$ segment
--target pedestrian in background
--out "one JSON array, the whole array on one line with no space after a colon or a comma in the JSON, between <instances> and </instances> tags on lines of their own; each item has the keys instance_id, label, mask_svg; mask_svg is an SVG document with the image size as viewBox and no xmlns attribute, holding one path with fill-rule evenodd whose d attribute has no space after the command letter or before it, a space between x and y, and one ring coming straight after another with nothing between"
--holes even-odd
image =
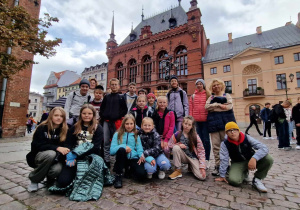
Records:
<instances>
[{"instance_id":1,"label":"pedestrian in background","mask_svg":"<svg viewBox=\"0 0 300 210\"><path fill-rule=\"evenodd\" d=\"M260 130L258 126L257 121L259 118L257 113L256 115L256 108L253 104L250 108L250 123L245 132L245 134L249 135L248 132L250 128L254 125L255 125L256 129L259 134L260 135L262 136L263 135Z\"/></svg>"},{"instance_id":2,"label":"pedestrian in background","mask_svg":"<svg viewBox=\"0 0 300 210\"><path fill-rule=\"evenodd\" d=\"M271 112L270 107L271 104L268 101L266 104L265 102L265 107L261 110L260 115L260 117L263 121L263 139L274 139L271 134L271 122L269 118L270 112ZM269 137L266 136L267 132Z\"/></svg>"}]
</instances>

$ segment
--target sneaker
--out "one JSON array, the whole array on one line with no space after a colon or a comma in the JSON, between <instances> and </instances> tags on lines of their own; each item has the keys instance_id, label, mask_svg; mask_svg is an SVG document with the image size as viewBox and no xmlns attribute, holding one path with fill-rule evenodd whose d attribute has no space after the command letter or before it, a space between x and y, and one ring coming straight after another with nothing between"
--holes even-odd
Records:
<instances>
[{"instance_id":1,"label":"sneaker","mask_svg":"<svg viewBox=\"0 0 300 210\"><path fill-rule=\"evenodd\" d=\"M164 179L165 177L165 172L160 170L158 173L158 178L160 179Z\"/></svg>"},{"instance_id":2,"label":"sneaker","mask_svg":"<svg viewBox=\"0 0 300 210\"><path fill-rule=\"evenodd\" d=\"M263 137L264 141L265 140L269 139L269 137Z\"/></svg>"},{"instance_id":3,"label":"sneaker","mask_svg":"<svg viewBox=\"0 0 300 210\"><path fill-rule=\"evenodd\" d=\"M212 173L213 176L219 176L220 175L219 171L219 167L217 165Z\"/></svg>"},{"instance_id":4,"label":"sneaker","mask_svg":"<svg viewBox=\"0 0 300 210\"><path fill-rule=\"evenodd\" d=\"M294 141L290 141L290 145L295 145L297 143Z\"/></svg>"},{"instance_id":5,"label":"sneaker","mask_svg":"<svg viewBox=\"0 0 300 210\"><path fill-rule=\"evenodd\" d=\"M281 147L278 147L278 150L283 150L285 148Z\"/></svg>"},{"instance_id":6,"label":"sneaker","mask_svg":"<svg viewBox=\"0 0 300 210\"><path fill-rule=\"evenodd\" d=\"M298 150L300 150L300 145L297 145L296 148Z\"/></svg>"},{"instance_id":7,"label":"sneaker","mask_svg":"<svg viewBox=\"0 0 300 210\"><path fill-rule=\"evenodd\" d=\"M152 174L147 174L147 178L150 179L152 179Z\"/></svg>"},{"instance_id":8,"label":"sneaker","mask_svg":"<svg viewBox=\"0 0 300 210\"><path fill-rule=\"evenodd\" d=\"M247 172L246 176L243 181L246 182L251 182L251 180L249 176L249 172Z\"/></svg>"},{"instance_id":9,"label":"sneaker","mask_svg":"<svg viewBox=\"0 0 300 210\"><path fill-rule=\"evenodd\" d=\"M282 148L286 151L289 151L293 148L290 146L288 147L287 147Z\"/></svg>"},{"instance_id":10,"label":"sneaker","mask_svg":"<svg viewBox=\"0 0 300 210\"><path fill-rule=\"evenodd\" d=\"M210 167L210 163L209 160L206 160L206 169L207 171Z\"/></svg>"},{"instance_id":11,"label":"sneaker","mask_svg":"<svg viewBox=\"0 0 300 210\"><path fill-rule=\"evenodd\" d=\"M254 177L252 182L252 186L258 190L259 192L266 193L267 191L267 189L264 185L260 179Z\"/></svg>"},{"instance_id":12,"label":"sneaker","mask_svg":"<svg viewBox=\"0 0 300 210\"><path fill-rule=\"evenodd\" d=\"M269 139L274 140L276 138L272 137L269 137Z\"/></svg>"},{"instance_id":13,"label":"sneaker","mask_svg":"<svg viewBox=\"0 0 300 210\"><path fill-rule=\"evenodd\" d=\"M28 189L27 187L28 192L36 192L39 188L38 187L38 183L31 182L28 187Z\"/></svg>"},{"instance_id":14,"label":"sneaker","mask_svg":"<svg viewBox=\"0 0 300 210\"><path fill-rule=\"evenodd\" d=\"M181 169L175 169L175 170L171 175L170 174L168 178L173 180L178 178L182 177Z\"/></svg>"},{"instance_id":15,"label":"sneaker","mask_svg":"<svg viewBox=\"0 0 300 210\"><path fill-rule=\"evenodd\" d=\"M122 188L122 175L117 175L115 176L114 187L117 188Z\"/></svg>"}]
</instances>

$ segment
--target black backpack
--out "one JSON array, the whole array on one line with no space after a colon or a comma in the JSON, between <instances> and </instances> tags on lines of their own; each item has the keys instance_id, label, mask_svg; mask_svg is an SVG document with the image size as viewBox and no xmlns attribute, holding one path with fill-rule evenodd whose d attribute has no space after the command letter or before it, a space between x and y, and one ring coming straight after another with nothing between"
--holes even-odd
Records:
<instances>
[{"instance_id":1,"label":"black backpack","mask_svg":"<svg viewBox=\"0 0 300 210\"><path fill-rule=\"evenodd\" d=\"M277 112L276 114L274 107L270 112L269 115L269 119L271 123L273 123L277 122L278 118Z\"/></svg>"}]
</instances>

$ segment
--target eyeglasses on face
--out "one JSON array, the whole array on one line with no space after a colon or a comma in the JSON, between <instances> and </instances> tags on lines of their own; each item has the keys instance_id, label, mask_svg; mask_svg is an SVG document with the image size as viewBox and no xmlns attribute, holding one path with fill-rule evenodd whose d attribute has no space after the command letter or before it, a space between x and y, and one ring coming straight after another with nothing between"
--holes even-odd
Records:
<instances>
[{"instance_id":1,"label":"eyeglasses on face","mask_svg":"<svg viewBox=\"0 0 300 210\"><path fill-rule=\"evenodd\" d=\"M227 132L231 132L232 133L240 131L237 129L229 129L231 130L227 130Z\"/></svg>"}]
</instances>

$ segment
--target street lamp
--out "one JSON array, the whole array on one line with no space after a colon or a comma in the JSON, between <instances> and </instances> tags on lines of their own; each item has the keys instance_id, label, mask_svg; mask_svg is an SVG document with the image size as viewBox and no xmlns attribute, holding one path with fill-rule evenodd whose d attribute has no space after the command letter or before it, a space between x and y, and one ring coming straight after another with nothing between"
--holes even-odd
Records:
<instances>
[{"instance_id":1,"label":"street lamp","mask_svg":"<svg viewBox=\"0 0 300 210\"><path fill-rule=\"evenodd\" d=\"M295 75L291 73L289 76L290 81L287 81L285 75L283 78L282 75L278 75L277 78L277 82L279 82L285 84L286 98L287 99L288 99L287 90L288 92L287 83L288 82L293 82L294 76Z\"/></svg>"},{"instance_id":2,"label":"street lamp","mask_svg":"<svg viewBox=\"0 0 300 210\"><path fill-rule=\"evenodd\" d=\"M173 57L171 55L169 58L161 61L162 67L166 73L165 80L167 80L167 82L170 78L170 72L173 68L173 67L177 68L179 64L177 61L172 62Z\"/></svg>"}]
</instances>

